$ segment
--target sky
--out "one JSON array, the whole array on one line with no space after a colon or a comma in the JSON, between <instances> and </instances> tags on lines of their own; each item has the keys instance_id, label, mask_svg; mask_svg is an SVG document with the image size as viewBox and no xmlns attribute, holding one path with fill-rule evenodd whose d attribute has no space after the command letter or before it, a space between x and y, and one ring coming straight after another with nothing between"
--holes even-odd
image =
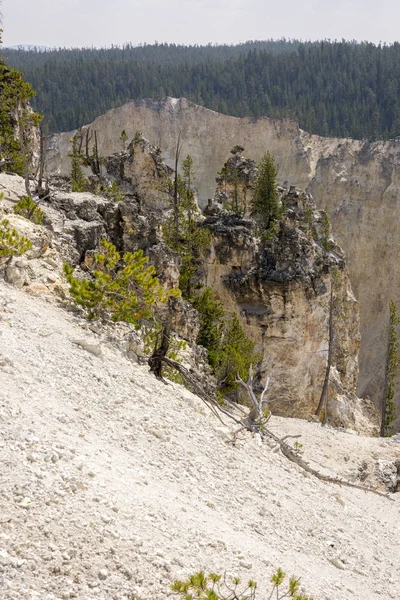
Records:
<instances>
[{"instance_id":1,"label":"sky","mask_svg":"<svg viewBox=\"0 0 400 600\"><path fill-rule=\"evenodd\" d=\"M400 4L397 0L153 0L2 0L3 26L3 40L5 46L20 45L40 45L52 47L102 47L130 42L135 45L140 43L169 42L188 44L225 43L237 43L249 40L286 37L306 40L327 39L353 39L389 43L399 39Z\"/></svg>"}]
</instances>

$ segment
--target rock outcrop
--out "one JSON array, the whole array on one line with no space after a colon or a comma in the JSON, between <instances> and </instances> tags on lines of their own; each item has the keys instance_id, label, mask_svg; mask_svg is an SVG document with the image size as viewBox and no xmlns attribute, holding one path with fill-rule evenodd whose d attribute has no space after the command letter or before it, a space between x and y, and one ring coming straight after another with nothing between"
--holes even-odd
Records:
<instances>
[{"instance_id":1,"label":"rock outcrop","mask_svg":"<svg viewBox=\"0 0 400 600\"><path fill-rule=\"evenodd\" d=\"M311 196L291 188L290 192L280 188L280 202L285 205L285 213L276 236L260 235L257 224L252 218L237 216L222 209L219 214L209 205L205 212L213 214L203 223L212 233L211 255L207 260L208 265L207 284L213 288L225 308L238 314L247 330L256 342L256 347L263 357L261 372L264 378L270 375L269 404L273 413L292 417L309 418L315 414L320 398L326 370L329 344L329 319L332 311L333 331L332 348L333 362L330 374L328 421L335 426L355 429L365 434L378 435L379 420L371 402L357 398L359 336L359 306L352 292L342 249L331 240L326 240L323 226L324 214L316 209Z\"/></svg>"},{"instance_id":2,"label":"rock outcrop","mask_svg":"<svg viewBox=\"0 0 400 600\"><path fill-rule=\"evenodd\" d=\"M301 130L295 122L266 119L241 119L219 114L184 100L168 99L163 101L133 101L96 119L92 127L98 131L100 153L105 156L121 150L120 134L124 128L131 139L139 130L151 141L161 146L165 161L172 167L179 131L184 144L183 153L190 153L194 159L200 202L204 206L214 193L214 178L228 157L231 146L240 144L251 158L259 160L266 150L270 150L277 162L280 184L293 184L312 193L318 207L322 209L326 207L330 215L334 236L346 253L353 290L360 303L361 326L360 373L358 384L358 394L371 396L376 405L380 405L383 396L388 316L388 306L391 299L400 300L400 280L397 262L393 258L400 252L400 239L396 214L399 207L400 175L400 141L371 142L346 139L332 139L311 135ZM69 168L68 152L71 133L54 135L49 156L49 167L52 172L67 172Z\"/></svg>"},{"instance_id":3,"label":"rock outcrop","mask_svg":"<svg viewBox=\"0 0 400 600\"><path fill-rule=\"evenodd\" d=\"M211 214L202 223L212 234L211 252L201 269L207 285L212 287L228 312L236 311L246 330L254 339L263 358L261 375L271 375L271 406L273 413L292 417L311 418L316 411L325 375L329 341L329 323L331 308L334 328L333 361L330 377L328 412L328 423L370 435L378 434L377 419L370 404L357 398L355 391L358 373L359 328L358 305L352 293L342 250L329 237L323 211L317 211L311 197L296 190L279 188L284 215L276 233L261 231L258 223L249 216L257 169L254 161L239 156L239 148L224 167L225 178L218 177L217 199L229 206L237 199L241 215L226 211L220 202L208 206L205 212ZM61 268L48 284L46 272L50 259L60 268L64 260L84 271L92 266L94 254L105 236L122 252L143 249L156 267L162 281L168 288L178 285L181 257L168 248L162 238L162 226L168 205L165 178L169 174L156 149L138 137L127 150L105 159L106 171L101 175L105 184L117 183L125 198L118 201L90 193L73 193L68 190L68 181L60 178L53 180L57 187L41 205L44 215L44 228L11 214L13 221L34 243L26 259L9 260L5 273L6 280L18 287L40 291L40 284L46 295L62 288ZM205 351L195 346L200 324L198 314L188 302L176 297L169 303L172 330L189 343L188 364L205 366ZM15 182L17 190L2 202L9 213L16 200L21 178L2 176L11 189ZM138 354L136 340L130 340L126 351Z\"/></svg>"}]
</instances>

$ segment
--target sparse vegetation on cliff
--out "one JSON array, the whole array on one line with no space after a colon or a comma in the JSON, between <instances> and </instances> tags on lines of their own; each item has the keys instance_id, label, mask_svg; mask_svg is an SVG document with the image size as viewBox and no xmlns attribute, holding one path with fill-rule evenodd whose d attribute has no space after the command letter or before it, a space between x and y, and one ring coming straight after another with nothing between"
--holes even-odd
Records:
<instances>
[{"instance_id":1,"label":"sparse vegetation on cliff","mask_svg":"<svg viewBox=\"0 0 400 600\"><path fill-rule=\"evenodd\" d=\"M22 73L15 69L10 69L3 58L0 58L0 157L3 169L22 175L27 179L29 166L32 158L32 145L31 132L32 128L38 126L43 116L32 110L28 104L35 94L30 84L25 81Z\"/></svg>"},{"instance_id":2,"label":"sparse vegetation on cliff","mask_svg":"<svg viewBox=\"0 0 400 600\"><path fill-rule=\"evenodd\" d=\"M389 320L388 331L387 354L387 359L385 381L385 391L382 410L382 417L381 436L389 436L393 434L393 429L392 425L396 417L394 398L396 382L400 366L400 343L397 331L397 328L400 324L400 318L397 313L397 307L393 299L389 306Z\"/></svg>"}]
</instances>

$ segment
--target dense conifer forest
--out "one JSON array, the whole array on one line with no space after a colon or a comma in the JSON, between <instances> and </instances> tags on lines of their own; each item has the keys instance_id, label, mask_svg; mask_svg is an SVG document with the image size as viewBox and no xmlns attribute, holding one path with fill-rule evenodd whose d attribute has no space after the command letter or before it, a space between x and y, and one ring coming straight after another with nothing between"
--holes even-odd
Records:
<instances>
[{"instance_id":1,"label":"dense conifer forest","mask_svg":"<svg viewBox=\"0 0 400 600\"><path fill-rule=\"evenodd\" d=\"M58 49L43 51L4 49L2 54L8 58L8 64L22 71L37 93L34 103L35 108L46 115L46 128L51 132L71 130L91 121L97 116L132 99L174 97L185 97L196 103L226 114L243 117L258 118L262 116L296 119L304 130L321 135L350 137L362 139L389 139L400 135L400 44L380 45L342 41L300 42L296 40L268 40L235 45L182 46L171 44L114 47L107 49Z\"/></svg>"}]
</instances>

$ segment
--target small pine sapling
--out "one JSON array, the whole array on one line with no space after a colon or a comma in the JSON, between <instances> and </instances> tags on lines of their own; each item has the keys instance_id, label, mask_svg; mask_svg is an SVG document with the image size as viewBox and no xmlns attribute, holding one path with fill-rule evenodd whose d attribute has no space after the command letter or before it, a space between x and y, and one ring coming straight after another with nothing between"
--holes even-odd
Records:
<instances>
[{"instance_id":1,"label":"small pine sapling","mask_svg":"<svg viewBox=\"0 0 400 600\"><path fill-rule=\"evenodd\" d=\"M0 223L0 257L4 257L19 256L23 254L32 247L32 242L27 238L19 233L16 229L12 227L7 219L3 219Z\"/></svg>"},{"instance_id":2,"label":"small pine sapling","mask_svg":"<svg viewBox=\"0 0 400 600\"><path fill-rule=\"evenodd\" d=\"M333 243L331 239L331 226L327 209L322 212L321 229L321 244L323 248L327 251L331 251L334 247Z\"/></svg>"},{"instance_id":3,"label":"small pine sapling","mask_svg":"<svg viewBox=\"0 0 400 600\"><path fill-rule=\"evenodd\" d=\"M123 129L120 136L120 139L122 146L123 151L127 150L126 149L126 143L128 139L128 136L125 130L126 129Z\"/></svg>"},{"instance_id":4,"label":"small pine sapling","mask_svg":"<svg viewBox=\"0 0 400 600\"><path fill-rule=\"evenodd\" d=\"M23 196L15 206L14 205L13 211L14 213L23 217L29 220L34 223L39 225L43 224L43 212L32 199L31 197L27 196Z\"/></svg>"}]
</instances>

